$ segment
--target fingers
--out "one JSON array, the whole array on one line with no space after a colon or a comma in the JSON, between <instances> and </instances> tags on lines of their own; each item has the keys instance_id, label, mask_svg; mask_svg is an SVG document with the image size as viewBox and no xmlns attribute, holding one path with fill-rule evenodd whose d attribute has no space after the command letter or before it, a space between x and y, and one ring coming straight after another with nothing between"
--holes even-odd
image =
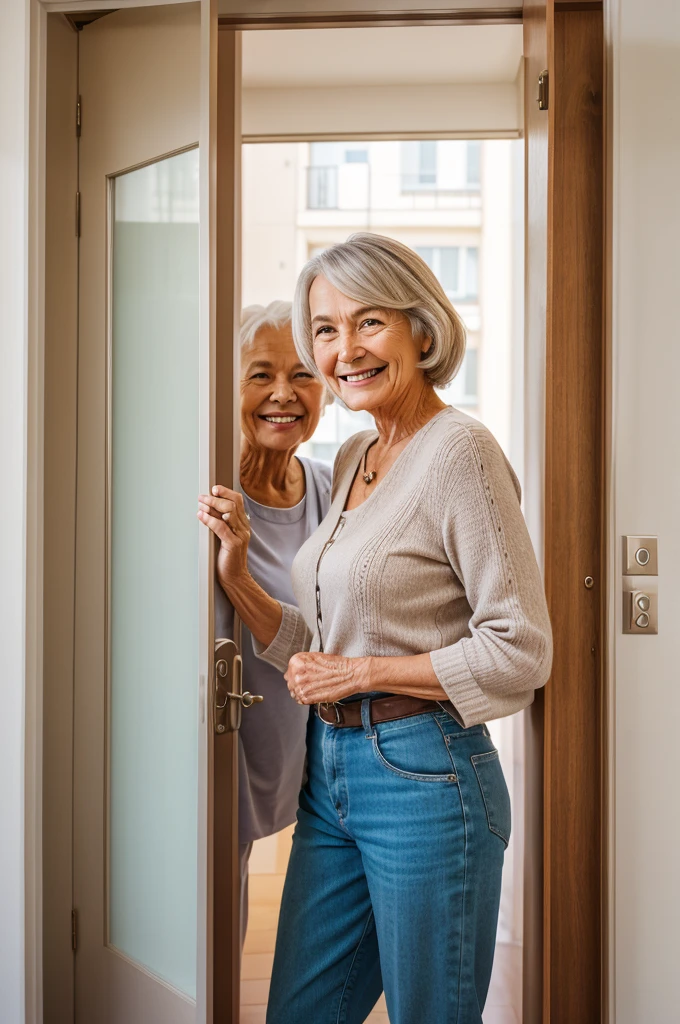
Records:
<instances>
[{"instance_id":1,"label":"fingers","mask_svg":"<svg viewBox=\"0 0 680 1024\"><path fill-rule=\"evenodd\" d=\"M219 538L220 542L228 545L235 540L235 535L227 523L206 511L200 509L197 513L197 518L205 525Z\"/></svg>"},{"instance_id":2,"label":"fingers","mask_svg":"<svg viewBox=\"0 0 680 1024\"><path fill-rule=\"evenodd\" d=\"M216 484L212 489L212 494L200 494L198 501L199 512L215 518L221 518L228 524L232 532L243 539L248 539L250 535L249 519L241 494Z\"/></svg>"},{"instance_id":3,"label":"fingers","mask_svg":"<svg viewBox=\"0 0 680 1024\"><path fill-rule=\"evenodd\" d=\"M352 659L320 652L298 653L291 658L284 677L291 695L298 704L307 705L322 702L334 702L357 691L350 676Z\"/></svg>"},{"instance_id":4,"label":"fingers","mask_svg":"<svg viewBox=\"0 0 680 1024\"><path fill-rule=\"evenodd\" d=\"M220 516L226 513L234 512L237 508L236 504L233 500L211 495L199 495L199 507L204 505L204 510L211 514Z\"/></svg>"}]
</instances>

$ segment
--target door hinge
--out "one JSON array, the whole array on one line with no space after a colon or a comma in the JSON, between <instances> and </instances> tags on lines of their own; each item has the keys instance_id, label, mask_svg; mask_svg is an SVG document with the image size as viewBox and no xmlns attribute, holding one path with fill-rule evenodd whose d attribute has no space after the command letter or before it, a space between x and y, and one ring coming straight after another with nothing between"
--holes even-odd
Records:
<instances>
[{"instance_id":1,"label":"door hinge","mask_svg":"<svg viewBox=\"0 0 680 1024\"><path fill-rule=\"evenodd\" d=\"M75 229L76 237L80 239L81 229L81 193L76 191L75 216Z\"/></svg>"},{"instance_id":2,"label":"door hinge","mask_svg":"<svg viewBox=\"0 0 680 1024\"><path fill-rule=\"evenodd\" d=\"M544 70L539 76L538 81L538 94L537 99L539 110L548 110L549 104L549 75L548 70Z\"/></svg>"},{"instance_id":3,"label":"door hinge","mask_svg":"<svg viewBox=\"0 0 680 1024\"><path fill-rule=\"evenodd\" d=\"M82 128L82 100L80 94L77 99L76 108L76 116L75 121L76 133L76 137L80 137Z\"/></svg>"},{"instance_id":4,"label":"door hinge","mask_svg":"<svg viewBox=\"0 0 680 1024\"><path fill-rule=\"evenodd\" d=\"M77 910L72 908L71 923L71 940L72 950L74 953L77 949L77 922L78 924Z\"/></svg>"}]
</instances>

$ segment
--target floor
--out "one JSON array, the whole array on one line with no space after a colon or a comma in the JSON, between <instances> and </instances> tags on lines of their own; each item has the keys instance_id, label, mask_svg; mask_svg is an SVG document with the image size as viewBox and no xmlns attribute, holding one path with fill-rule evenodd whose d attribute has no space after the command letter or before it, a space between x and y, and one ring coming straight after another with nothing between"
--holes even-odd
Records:
<instances>
[{"instance_id":1,"label":"floor","mask_svg":"<svg viewBox=\"0 0 680 1024\"><path fill-rule=\"evenodd\" d=\"M240 1024L264 1024L280 901L292 834L291 828L256 845L251 860L249 921L242 962ZM521 947L499 942L497 946L492 980L484 1016L484 1024L520 1024L519 1008L521 1004ZM371 1024L390 1024L383 995L367 1020Z\"/></svg>"}]
</instances>

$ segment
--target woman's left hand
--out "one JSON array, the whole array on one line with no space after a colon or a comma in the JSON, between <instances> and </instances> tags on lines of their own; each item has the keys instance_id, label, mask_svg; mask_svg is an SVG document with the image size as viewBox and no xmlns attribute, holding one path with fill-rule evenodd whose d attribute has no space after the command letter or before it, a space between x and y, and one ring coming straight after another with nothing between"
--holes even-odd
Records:
<instances>
[{"instance_id":1,"label":"woman's left hand","mask_svg":"<svg viewBox=\"0 0 680 1024\"><path fill-rule=\"evenodd\" d=\"M318 652L308 652L295 654L290 660L287 671L284 676L292 697L301 705L309 705L319 703L331 703L360 692L365 692L370 689L369 672L370 658L366 657L351 658Z\"/></svg>"}]
</instances>

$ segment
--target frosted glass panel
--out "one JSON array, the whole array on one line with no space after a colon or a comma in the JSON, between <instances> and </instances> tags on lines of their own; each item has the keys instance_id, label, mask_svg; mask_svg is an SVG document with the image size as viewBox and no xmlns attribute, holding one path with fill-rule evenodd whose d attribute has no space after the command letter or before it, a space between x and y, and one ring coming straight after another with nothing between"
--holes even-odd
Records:
<instances>
[{"instance_id":1,"label":"frosted glass panel","mask_svg":"<svg viewBox=\"0 0 680 1024\"><path fill-rule=\"evenodd\" d=\"M198 227L198 150L193 150L115 178L113 195L111 577L110 812L109 938L112 945L194 998L197 926L198 534L195 511L198 488L198 305L199 272Z\"/></svg>"}]
</instances>

